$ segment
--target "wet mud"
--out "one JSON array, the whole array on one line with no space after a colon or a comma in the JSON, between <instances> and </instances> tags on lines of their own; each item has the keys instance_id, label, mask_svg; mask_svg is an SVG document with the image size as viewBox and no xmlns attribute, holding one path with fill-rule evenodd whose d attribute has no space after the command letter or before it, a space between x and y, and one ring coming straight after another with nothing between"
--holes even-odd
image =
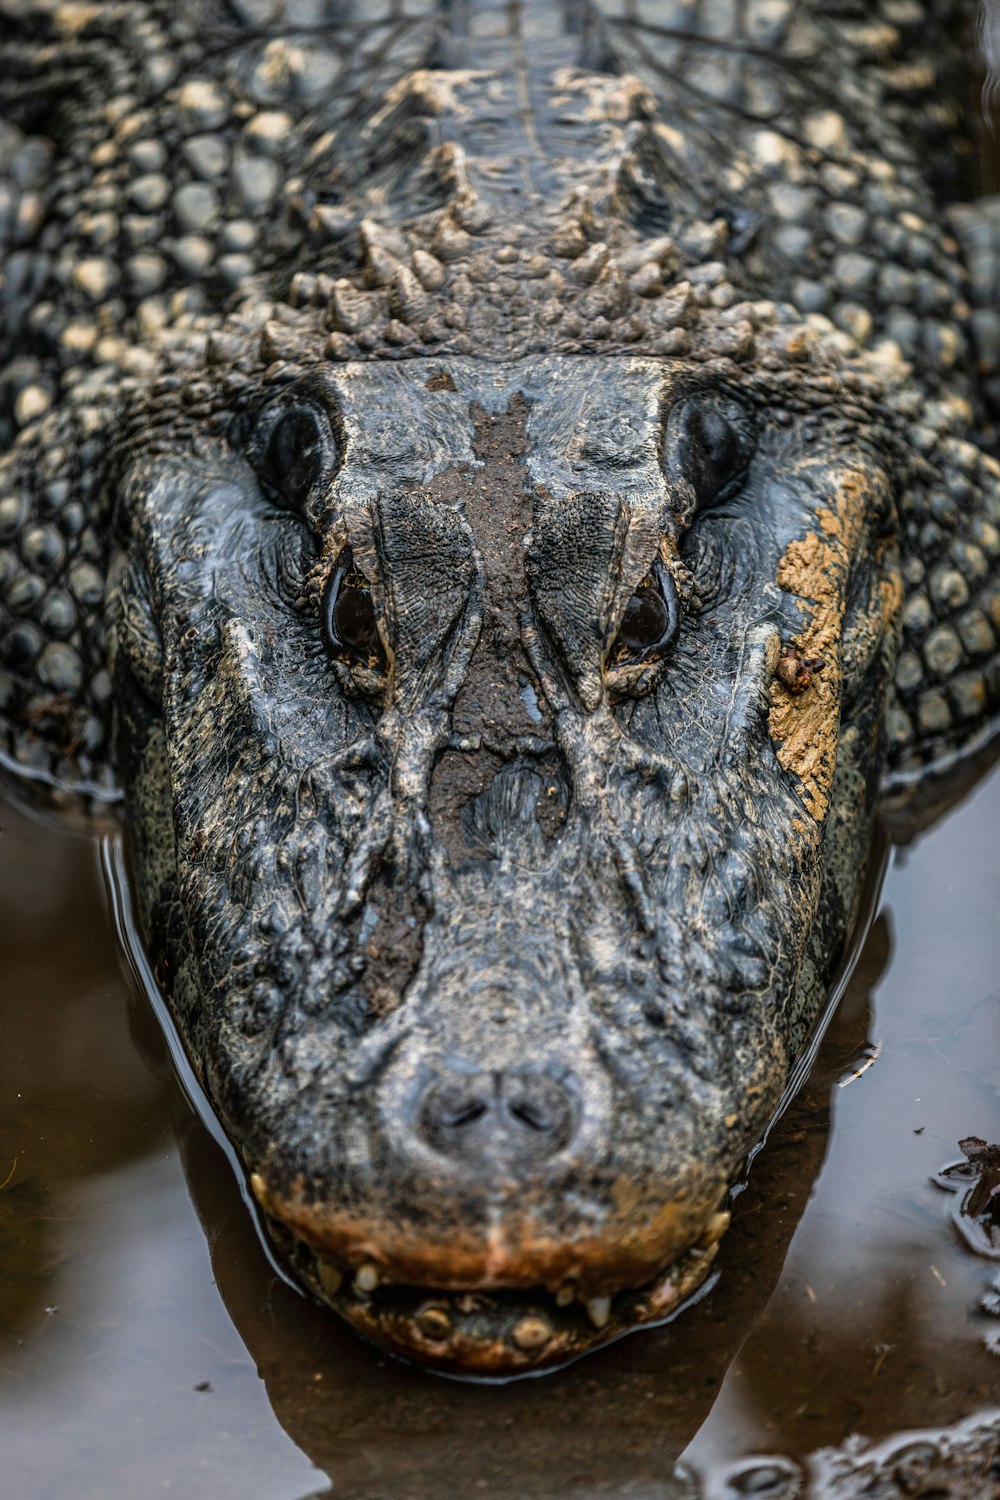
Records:
<instances>
[{"instance_id":1,"label":"wet mud","mask_svg":"<svg viewBox=\"0 0 1000 1500\"><path fill-rule=\"evenodd\" d=\"M1000 767L995 766L938 818L898 817L891 865L861 958L802 1090L751 1167L711 1288L668 1327L636 1334L558 1374L497 1387L465 1385L409 1368L372 1349L276 1276L224 1152L193 1111L171 1068L161 1031L116 942L98 843L2 806L0 818L0 1493L32 1500L115 1500L168 1492L194 1500L300 1500L331 1496L435 1500L452 1494L578 1500L601 1496L657 1498L792 1493L802 1479L819 1493L826 1451L854 1436L873 1445L976 1420L1000 1422L1000 1264L962 1234L954 1213L974 1184L970 1175L945 1192L938 1174L966 1160L958 1142L997 1140L1000 1114L1000 877L995 854L1000 815Z\"/></svg>"}]
</instances>

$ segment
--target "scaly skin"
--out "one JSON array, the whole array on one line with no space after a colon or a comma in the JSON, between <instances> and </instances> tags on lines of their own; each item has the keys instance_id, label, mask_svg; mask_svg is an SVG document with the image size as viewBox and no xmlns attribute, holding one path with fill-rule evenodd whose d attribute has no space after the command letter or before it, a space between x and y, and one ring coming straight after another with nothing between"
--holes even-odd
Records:
<instances>
[{"instance_id":1,"label":"scaly skin","mask_svg":"<svg viewBox=\"0 0 1000 1500\"><path fill-rule=\"evenodd\" d=\"M703 1281L726 1223L725 1192L771 1115L820 1010L858 909L879 793L944 767L987 735L1000 693L1000 468L991 453L998 339L988 304L996 215L965 203L942 232L942 195L960 192L963 158L957 6L815 6L772 0L712 3L439 6L393 3L255 18L252 7L19 7L6 23L8 198L4 396L11 444L0 474L0 705L9 765L58 800L123 796L146 935L181 1034L288 1258L315 1290L375 1341L445 1369L504 1375L551 1365L674 1308Z\"/></svg>"}]
</instances>

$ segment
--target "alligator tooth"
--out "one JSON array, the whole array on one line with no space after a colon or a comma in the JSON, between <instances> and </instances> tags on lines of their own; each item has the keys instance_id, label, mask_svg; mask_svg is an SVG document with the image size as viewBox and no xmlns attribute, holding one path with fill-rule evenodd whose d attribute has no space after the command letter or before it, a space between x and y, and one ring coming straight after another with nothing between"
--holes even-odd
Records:
<instances>
[{"instance_id":1,"label":"alligator tooth","mask_svg":"<svg viewBox=\"0 0 1000 1500\"><path fill-rule=\"evenodd\" d=\"M557 1288L554 1295L555 1304L559 1307L564 1307L568 1306L575 1300L577 1293L577 1289L574 1281L566 1281Z\"/></svg>"},{"instance_id":2,"label":"alligator tooth","mask_svg":"<svg viewBox=\"0 0 1000 1500\"><path fill-rule=\"evenodd\" d=\"M610 1320L611 1306L611 1299L608 1295L589 1299L585 1304L587 1313L595 1327L599 1330L603 1329Z\"/></svg>"},{"instance_id":3,"label":"alligator tooth","mask_svg":"<svg viewBox=\"0 0 1000 1500\"><path fill-rule=\"evenodd\" d=\"M475 1293L469 1293L453 1298L454 1302L459 1311L467 1315L481 1311L491 1306L490 1300L486 1297Z\"/></svg>"},{"instance_id":4,"label":"alligator tooth","mask_svg":"<svg viewBox=\"0 0 1000 1500\"><path fill-rule=\"evenodd\" d=\"M336 1295L341 1286L344 1277L340 1271L334 1264L322 1259L317 1260L317 1272L320 1283L325 1293L330 1296Z\"/></svg>"},{"instance_id":5,"label":"alligator tooth","mask_svg":"<svg viewBox=\"0 0 1000 1500\"><path fill-rule=\"evenodd\" d=\"M265 1212L271 1212L271 1202L263 1176L257 1172L253 1172L250 1177L250 1186L255 1199Z\"/></svg>"},{"instance_id":6,"label":"alligator tooth","mask_svg":"<svg viewBox=\"0 0 1000 1500\"><path fill-rule=\"evenodd\" d=\"M658 1304L661 1311L665 1311L672 1307L679 1299L679 1290L673 1282L668 1282L660 1289L657 1299Z\"/></svg>"},{"instance_id":7,"label":"alligator tooth","mask_svg":"<svg viewBox=\"0 0 1000 1500\"><path fill-rule=\"evenodd\" d=\"M359 1268L355 1277L355 1286L358 1291L367 1294L373 1293L379 1284L380 1277L378 1268L372 1263L366 1263Z\"/></svg>"},{"instance_id":8,"label":"alligator tooth","mask_svg":"<svg viewBox=\"0 0 1000 1500\"><path fill-rule=\"evenodd\" d=\"M416 1315L416 1323L425 1336L431 1339L440 1340L448 1337L452 1330L451 1319L447 1310L437 1305L426 1305L419 1309Z\"/></svg>"},{"instance_id":9,"label":"alligator tooth","mask_svg":"<svg viewBox=\"0 0 1000 1500\"><path fill-rule=\"evenodd\" d=\"M707 1249L718 1243L728 1228L731 1220L730 1211L724 1210L714 1214L698 1241L698 1246L703 1249Z\"/></svg>"},{"instance_id":10,"label":"alligator tooth","mask_svg":"<svg viewBox=\"0 0 1000 1500\"><path fill-rule=\"evenodd\" d=\"M512 1332L513 1342L521 1349L527 1352L539 1349L549 1342L553 1335L553 1328L546 1318L536 1315L529 1315L520 1319L514 1326Z\"/></svg>"}]
</instances>

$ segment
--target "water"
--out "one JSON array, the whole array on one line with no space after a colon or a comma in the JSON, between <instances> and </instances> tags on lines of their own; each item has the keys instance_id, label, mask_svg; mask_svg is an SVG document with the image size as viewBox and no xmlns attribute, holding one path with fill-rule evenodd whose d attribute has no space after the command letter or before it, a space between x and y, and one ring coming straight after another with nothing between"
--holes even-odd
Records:
<instances>
[{"instance_id":1,"label":"water","mask_svg":"<svg viewBox=\"0 0 1000 1500\"><path fill-rule=\"evenodd\" d=\"M228 1162L173 1078L160 1030L119 956L96 841L37 823L12 807L0 807L0 950L5 956L0 1018L0 1183L0 1304L0 1493L30 1500L119 1500L136 1495L178 1494L188 1500L304 1500L308 1497L546 1496L556 1500L673 1496L678 1458L707 1493L724 1494L726 1475L751 1455L786 1455L797 1462L856 1433L871 1441L1000 1410L1000 1320L981 1306L1000 1265L972 1253L949 1220L957 1200L931 1182L965 1135L1000 1136L1000 879L995 854L1000 805L1000 766L988 770L962 803L894 851L874 927L804 1089L755 1163L722 1250L718 1284L671 1327L636 1335L557 1375L493 1389L456 1384L390 1361L278 1279L262 1250Z\"/></svg>"}]
</instances>

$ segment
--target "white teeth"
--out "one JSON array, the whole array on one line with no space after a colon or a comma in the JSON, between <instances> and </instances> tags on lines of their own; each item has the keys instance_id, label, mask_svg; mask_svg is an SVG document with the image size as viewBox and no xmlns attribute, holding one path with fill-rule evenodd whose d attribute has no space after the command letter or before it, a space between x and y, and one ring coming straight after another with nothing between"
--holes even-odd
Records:
<instances>
[{"instance_id":1,"label":"white teeth","mask_svg":"<svg viewBox=\"0 0 1000 1500\"><path fill-rule=\"evenodd\" d=\"M343 1278L342 1274L338 1268L327 1261L319 1259L317 1265L318 1277L325 1292L331 1296L336 1294L341 1285Z\"/></svg>"},{"instance_id":2,"label":"white teeth","mask_svg":"<svg viewBox=\"0 0 1000 1500\"><path fill-rule=\"evenodd\" d=\"M366 1263L359 1268L355 1277L355 1286L358 1291L367 1294L373 1293L379 1284L379 1270L373 1263Z\"/></svg>"},{"instance_id":3,"label":"white teeth","mask_svg":"<svg viewBox=\"0 0 1000 1500\"><path fill-rule=\"evenodd\" d=\"M589 1299L585 1304L587 1313L595 1327L599 1330L603 1329L610 1320L611 1306L611 1299L608 1295Z\"/></svg>"},{"instance_id":4,"label":"white teeth","mask_svg":"<svg viewBox=\"0 0 1000 1500\"><path fill-rule=\"evenodd\" d=\"M452 1321L447 1309L438 1305L429 1304L422 1307L416 1315L416 1323L426 1337L435 1340L441 1340L447 1338L452 1330Z\"/></svg>"},{"instance_id":5,"label":"white teeth","mask_svg":"<svg viewBox=\"0 0 1000 1500\"><path fill-rule=\"evenodd\" d=\"M558 1287L554 1295L554 1299L557 1306L561 1308L569 1306L576 1298L576 1285L571 1281L567 1281Z\"/></svg>"},{"instance_id":6,"label":"white teeth","mask_svg":"<svg viewBox=\"0 0 1000 1500\"><path fill-rule=\"evenodd\" d=\"M255 1198L265 1212L271 1212L271 1203L264 1178L259 1172L253 1172L250 1177L250 1186Z\"/></svg>"},{"instance_id":7,"label":"white teeth","mask_svg":"<svg viewBox=\"0 0 1000 1500\"><path fill-rule=\"evenodd\" d=\"M719 1242L729 1226L731 1219L731 1212L723 1210L715 1213L698 1241L698 1246L703 1249L707 1249Z\"/></svg>"},{"instance_id":8,"label":"white teeth","mask_svg":"<svg viewBox=\"0 0 1000 1500\"><path fill-rule=\"evenodd\" d=\"M518 1347L527 1352L539 1349L549 1342L553 1334L552 1326L545 1317L529 1315L519 1320L512 1330L513 1341Z\"/></svg>"}]
</instances>

